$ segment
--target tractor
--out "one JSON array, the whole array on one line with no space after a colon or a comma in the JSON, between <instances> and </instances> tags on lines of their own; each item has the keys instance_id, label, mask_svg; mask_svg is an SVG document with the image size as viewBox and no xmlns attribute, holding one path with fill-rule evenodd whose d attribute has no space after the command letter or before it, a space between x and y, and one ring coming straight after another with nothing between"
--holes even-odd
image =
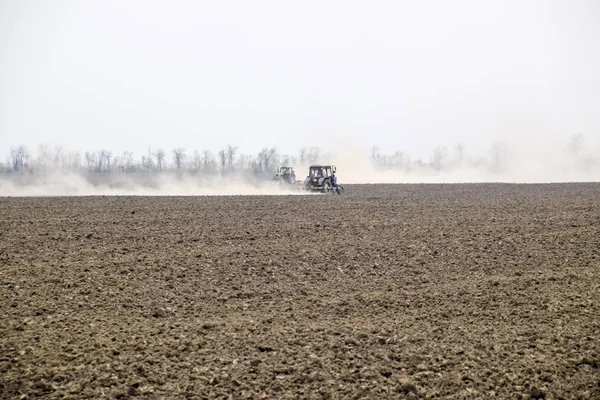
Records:
<instances>
[{"instance_id":1,"label":"tractor","mask_svg":"<svg viewBox=\"0 0 600 400\"><path fill-rule=\"evenodd\" d=\"M336 167L331 165L313 165L309 167L309 173L304 182L304 186L306 190L317 192L342 194L343 190L343 187L337 183L337 178L335 175L336 171Z\"/></svg>"},{"instance_id":2,"label":"tractor","mask_svg":"<svg viewBox=\"0 0 600 400\"><path fill-rule=\"evenodd\" d=\"M273 180L277 181L281 184L287 183L288 184L296 184L296 176L293 167L285 166L281 166L277 171L274 177L273 176Z\"/></svg>"}]
</instances>

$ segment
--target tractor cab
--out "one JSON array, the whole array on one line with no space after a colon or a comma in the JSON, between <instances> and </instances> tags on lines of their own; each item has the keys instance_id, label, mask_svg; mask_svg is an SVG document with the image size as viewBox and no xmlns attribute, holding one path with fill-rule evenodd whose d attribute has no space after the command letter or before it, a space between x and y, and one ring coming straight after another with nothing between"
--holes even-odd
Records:
<instances>
[{"instance_id":1,"label":"tractor cab","mask_svg":"<svg viewBox=\"0 0 600 400\"><path fill-rule=\"evenodd\" d=\"M294 170L293 167L281 166L283 167L279 167L277 172L276 175L281 176L294 174Z\"/></svg>"},{"instance_id":2,"label":"tractor cab","mask_svg":"<svg viewBox=\"0 0 600 400\"><path fill-rule=\"evenodd\" d=\"M282 166L280 167L279 167L273 179L281 182L294 183L295 183L296 179L296 176L293 167L286 166Z\"/></svg>"},{"instance_id":3,"label":"tractor cab","mask_svg":"<svg viewBox=\"0 0 600 400\"><path fill-rule=\"evenodd\" d=\"M328 178L332 177L335 173L336 169L335 166L331 166L329 165L325 166L319 165L314 165L309 167L309 177L312 178Z\"/></svg>"},{"instance_id":4,"label":"tractor cab","mask_svg":"<svg viewBox=\"0 0 600 400\"><path fill-rule=\"evenodd\" d=\"M317 191L325 193L336 193L341 194L343 188L338 185L336 175L335 177L336 167L331 165L313 165L309 167L309 172L304 182L305 188L311 191Z\"/></svg>"}]
</instances>

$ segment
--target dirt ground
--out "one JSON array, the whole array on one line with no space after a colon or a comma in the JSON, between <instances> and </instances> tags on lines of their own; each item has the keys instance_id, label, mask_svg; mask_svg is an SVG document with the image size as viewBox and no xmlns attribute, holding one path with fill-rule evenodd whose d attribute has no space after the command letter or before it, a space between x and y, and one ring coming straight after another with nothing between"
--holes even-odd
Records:
<instances>
[{"instance_id":1,"label":"dirt ground","mask_svg":"<svg viewBox=\"0 0 600 400\"><path fill-rule=\"evenodd\" d=\"M0 198L0 398L126 398L139 396L145 398L497 398L600 399L600 184L505 185L501 184L469 185L350 185L343 196Z\"/></svg>"}]
</instances>

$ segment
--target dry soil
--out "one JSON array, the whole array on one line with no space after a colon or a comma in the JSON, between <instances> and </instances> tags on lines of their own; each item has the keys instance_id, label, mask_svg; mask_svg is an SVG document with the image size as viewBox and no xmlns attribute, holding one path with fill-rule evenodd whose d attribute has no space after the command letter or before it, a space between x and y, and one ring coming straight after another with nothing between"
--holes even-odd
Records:
<instances>
[{"instance_id":1,"label":"dry soil","mask_svg":"<svg viewBox=\"0 0 600 400\"><path fill-rule=\"evenodd\" d=\"M501 184L462 185L379 185L347 186L344 196L1 198L0 207L0 398L126 398L139 396L143 398L497 398L600 399L600 184L505 185Z\"/></svg>"}]
</instances>

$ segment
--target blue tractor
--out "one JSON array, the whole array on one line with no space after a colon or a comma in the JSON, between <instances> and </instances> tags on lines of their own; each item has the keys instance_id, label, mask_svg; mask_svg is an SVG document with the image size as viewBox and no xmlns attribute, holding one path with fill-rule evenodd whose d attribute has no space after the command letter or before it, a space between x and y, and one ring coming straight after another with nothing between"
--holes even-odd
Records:
<instances>
[{"instance_id":1,"label":"blue tractor","mask_svg":"<svg viewBox=\"0 0 600 400\"><path fill-rule=\"evenodd\" d=\"M305 189L310 191L331 194L343 194L343 186L339 185L337 181L336 171L336 167L331 165L311 165L309 168L309 173L304 182Z\"/></svg>"}]
</instances>

